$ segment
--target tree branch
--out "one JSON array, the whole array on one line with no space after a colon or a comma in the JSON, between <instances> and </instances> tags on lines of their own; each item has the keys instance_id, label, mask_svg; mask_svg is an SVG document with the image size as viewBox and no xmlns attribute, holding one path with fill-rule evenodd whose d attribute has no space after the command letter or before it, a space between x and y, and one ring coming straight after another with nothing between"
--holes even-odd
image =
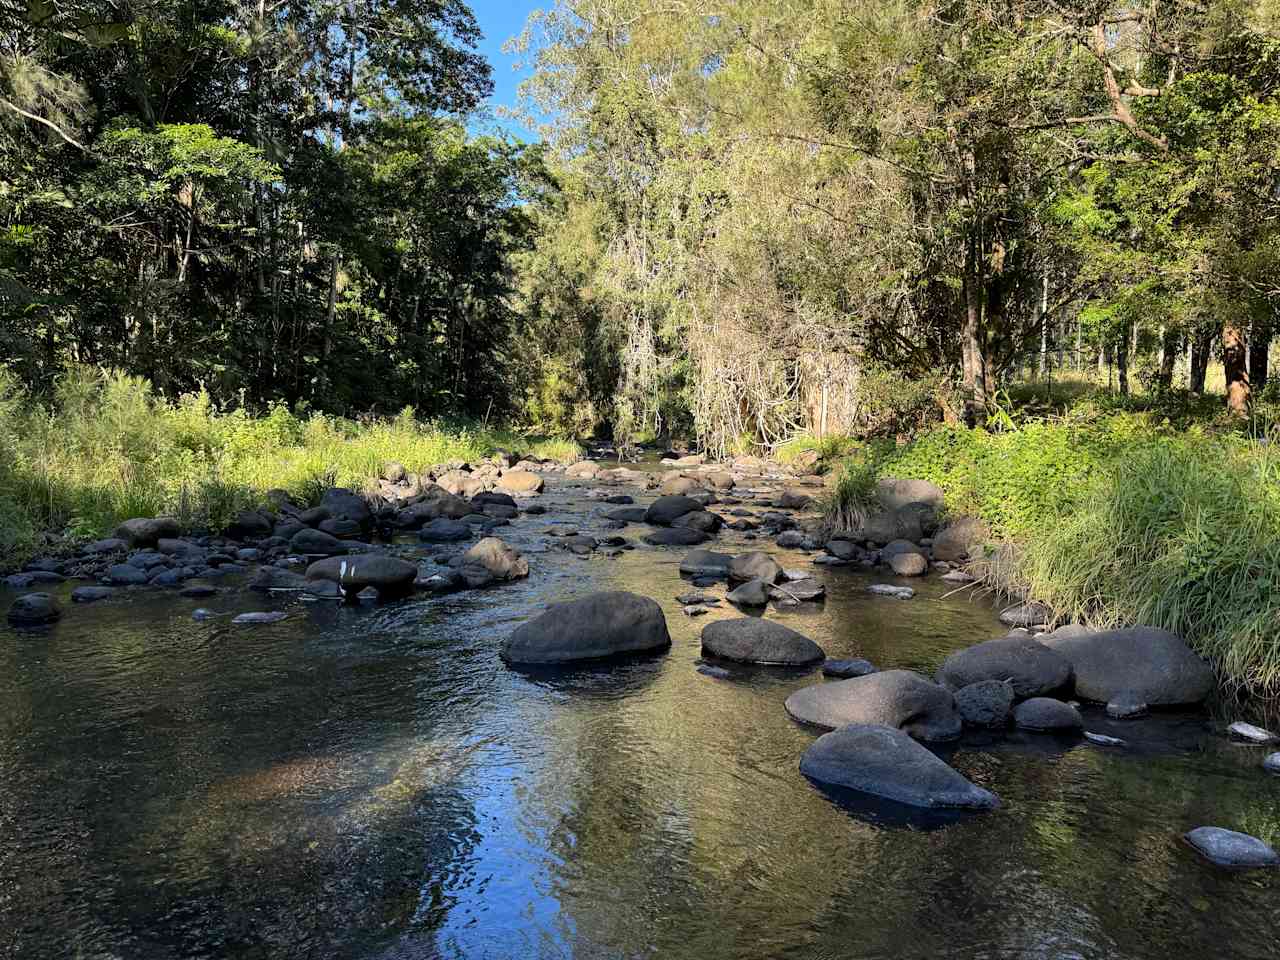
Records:
<instances>
[{"instance_id":1,"label":"tree branch","mask_svg":"<svg viewBox=\"0 0 1280 960\"><path fill-rule=\"evenodd\" d=\"M0 96L0 103L27 119L34 121L49 128L59 135L64 141L85 153L90 153L89 149L67 134L53 122L36 114L25 111L5 98Z\"/></svg>"}]
</instances>

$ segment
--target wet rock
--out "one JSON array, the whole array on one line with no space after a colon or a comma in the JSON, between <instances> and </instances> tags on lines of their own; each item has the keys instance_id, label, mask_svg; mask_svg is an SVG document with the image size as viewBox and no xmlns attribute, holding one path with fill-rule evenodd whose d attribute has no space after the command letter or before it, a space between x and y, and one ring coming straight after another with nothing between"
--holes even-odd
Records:
<instances>
[{"instance_id":1,"label":"wet rock","mask_svg":"<svg viewBox=\"0 0 1280 960\"><path fill-rule=\"evenodd\" d=\"M560 543L563 548L578 556L588 556L597 549L597 541L592 536L576 534L565 539Z\"/></svg>"},{"instance_id":2,"label":"wet rock","mask_svg":"<svg viewBox=\"0 0 1280 960\"><path fill-rule=\"evenodd\" d=\"M541 504L531 504L523 508L526 515L533 516L543 515L547 512L547 508Z\"/></svg>"},{"instance_id":3,"label":"wet rock","mask_svg":"<svg viewBox=\"0 0 1280 960\"><path fill-rule=\"evenodd\" d=\"M946 658L938 672L938 681L953 691L984 680L1009 680L1018 699L1041 696L1060 690L1067 686L1072 676L1071 664L1061 655L1033 640L1021 638L1003 638L984 642L955 652Z\"/></svg>"},{"instance_id":4,"label":"wet rock","mask_svg":"<svg viewBox=\"0 0 1280 960\"><path fill-rule=\"evenodd\" d=\"M825 548L827 553L839 559L847 561L856 559L861 555L862 551L858 545L848 540L835 539L828 542Z\"/></svg>"},{"instance_id":5,"label":"wet rock","mask_svg":"<svg viewBox=\"0 0 1280 960\"><path fill-rule=\"evenodd\" d=\"M209 584L199 583L186 585L180 592L180 595L189 598L203 598L215 595L219 592L217 588Z\"/></svg>"},{"instance_id":6,"label":"wet rock","mask_svg":"<svg viewBox=\"0 0 1280 960\"><path fill-rule=\"evenodd\" d=\"M708 624L703 630L701 635L703 655L741 662L768 665L800 666L820 662L825 656L823 650L809 638L776 622L753 617L723 620Z\"/></svg>"},{"instance_id":7,"label":"wet rock","mask_svg":"<svg viewBox=\"0 0 1280 960\"><path fill-rule=\"evenodd\" d=\"M360 523L354 520L345 518L330 518L320 522L318 529L322 532L340 539L356 539L360 537L366 528Z\"/></svg>"},{"instance_id":8,"label":"wet rock","mask_svg":"<svg viewBox=\"0 0 1280 960\"><path fill-rule=\"evenodd\" d=\"M698 510L685 514L672 522L672 527L695 529L709 534L718 531L723 524L722 519L715 514L704 510Z\"/></svg>"},{"instance_id":9,"label":"wet rock","mask_svg":"<svg viewBox=\"0 0 1280 960\"><path fill-rule=\"evenodd\" d=\"M771 599L778 602L795 604L825 599L826 588L823 584L813 578L807 578L802 580L788 581L769 588L768 592Z\"/></svg>"},{"instance_id":10,"label":"wet rock","mask_svg":"<svg viewBox=\"0 0 1280 960\"><path fill-rule=\"evenodd\" d=\"M108 569L105 578L109 583L117 585L141 585L147 583L149 579L149 575L147 571L131 564L115 564Z\"/></svg>"},{"instance_id":11,"label":"wet rock","mask_svg":"<svg viewBox=\"0 0 1280 960\"><path fill-rule=\"evenodd\" d=\"M869 661L864 659L828 659L823 663L822 671L825 676L841 679L846 679L860 677L878 672L878 668Z\"/></svg>"},{"instance_id":12,"label":"wet rock","mask_svg":"<svg viewBox=\"0 0 1280 960\"><path fill-rule=\"evenodd\" d=\"M162 570L151 577L149 581L149 585L164 587L174 586L185 581L195 575L194 568L187 567L183 568Z\"/></svg>"},{"instance_id":13,"label":"wet rock","mask_svg":"<svg viewBox=\"0 0 1280 960\"><path fill-rule=\"evenodd\" d=\"M887 584L874 584L867 587L867 592L875 595L888 597L896 599L907 600L911 599L915 596L915 592L912 588Z\"/></svg>"},{"instance_id":14,"label":"wet rock","mask_svg":"<svg viewBox=\"0 0 1280 960\"><path fill-rule=\"evenodd\" d=\"M394 596L406 594L411 591L417 572L416 566L403 560L380 554L371 554L357 557L331 557L317 561L308 567L306 573L306 580L331 580L338 583L346 592L356 592L372 587L382 596Z\"/></svg>"},{"instance_id":15,"label":"wet rock","mask_svg":"<svg viewBox=\"0 0 1280 960\"><path fill-rule=\"evenodd\" d=\"M894 575L905 577L923 576L928 570L928 562L924 556L918 553L908 553L904 552L891 556L889 563Z\"/></svg>"},{"instance_id":16,"label":"wet rock","mask_svg":"<svg viewBox=\"0 0 1280 960\"><path fill-rule=\"evenodd\" d=\"M928 481L909 479L885 478L877 482L876 493L877 499L886 510L895 511L914 504L924 504L935 510L941 510L944 504L944 493L940 487Z\"/></svg>"},{"instance_id":17,"label":"wet rock","mask_svg":"<svg viewBox=\"0 0 1280 960\"><path fill-rule=\"evenodd\" d=\"M647 510L642 507L628 507L606 512L604 516L608 519L616 522L625 524L645 522Z\"/></svg>"},{"instance_id":18,"label":"wet rock","mask_svg":"<svg viewBox=\"0 0 1280 960\"><path fill-rule=\"evenodd\" d=\"M111 587L101 586L81 586L74 589L71 594L71 600L76 603L91 603L106 599L113 595L115 591Z\"/></svg>"},{"instance_id":19,"label":"wet rock","mask_svg":"<svg viewBox=\"0 0 1280 960\"><path fill-rule=\"evenodd\" d=\"M196 544L184 539L161 538L157 541L156 549L164 555L190 561L195 561L205 559L206 551Z\"/></svg>"},{"instance_id":20,"label":"wet rock","mask_svg":"<svg viewBox=\"0 0 1280 960\"><path fill-rule=\"evenodd\" d=\"M1146 716L1149 711L1149 706L1143 698L1133 691L1121 691L1114 695L1106 704L1106 713L1111 719L1122 720L1135 719Z\"/></svg>"},{"instance_id":21,"label":"wet rock","mask_svg":"<svg viewBox=\"0 0 1280 960\"><path fill-rule=\"evenodd\" d=\"M686 616L692 618L704 615L710 612L710 607L698 604L691 605L686 605L682 607L682 613Z\"/></svg>"},{"instance_id":22,"label":"wet rock","mask_svg":"<svg viewBox=\"0 0 1280 960\"><path fill-rule=\"evenodd\" d=\"M968 684L956 691L955 698L957 707L965 724L972 727L992 729L1002 728L1008 725L1015 697L1013 685L1005 681L991 679Z\"/></svg>"},{"instance_id":23,"label":"wet rock","mask_svg":"<svg viewBox=\"0 0 1280 960\"><path fill-rule=\"evenodd\" d=\"M768 585L776 584L782 577L782 567L766 552L756 551L734 557L730 565L729 573L730 581L743 582L759 579Z\"/></svg>"},{"instance_id":24,"label":"wet rock","mask_svg":"<svg viewBox=\"0 0 1280 960\"><path fill-rule=\"evenodd\" d=\"M951 562L960 561L979 555L983 545L990 536L989 528L980 520L973 518L959 518L937 532L933 539L932 550L934 559Z\"/></svg>"},{"instance_id":25,"label":"wet rock","mask_svg":"<svg viewBox=\"0 0 1280 960\"><path fill-rule=\"evenodd\" d=\"M597 659L669 649L671 642L662 608L652 599L625 592L605 592L549 607L543 614L517 628L502 645L501 656L505 662L519 664L552 664Z\"/></svg>"},{"instance_id":26,"label":"wet rock","mask_svg":"<svg viewBox=\"0 0 1280 960\"><path fill-rule=\"evenodd\" d=\"M499 538L489 537L480 541L463 554L464 567L474 565L483 568L496 580L505 581L523 578L529 576L529 563L519 552Z\"/></svg>"},{"instance_id":27,"label":"wet rock","mask_svg":"<svg viewBox=\"0 0 1280 960\"><path fill-rule=\"evenodd\" d=\"M1040 640L1068 660L1074 668L1076 693L1082 698L1104 703L1123 692L1130 692L1152 706L1200 703L1213 689L1216 682L1212 669L1174 634L1151 627L1136 627L1060 638L1048 634Z\"/></svg>"},{"instance_id":28,"label":"wet rock","mask_svg":"<svg viewBox=\"0 0 1280 960\"><path fill-rule=\"evenodd\" d=\"M774 506L780 509L799 510L808 508L813 502L810 496L799 490L788 489L775 501Z\"/></svg>"},{"instance_id":29,"label":"wet rock","mask_svg":"<svg viewBox=\"0 0 1280 960\"><path fill-rule=\"evenodd\" d=\"M661 496L644 512L643 521L655 526L670 526L674 521L691 512L701 511L703 507L701 502L685 496ZM613 511L611 516L619 511Z\"/></svg>"},{"instance_id":30,"label":"wet rock","mask_svg":"<svg viewBox=\"0 0 1280 960\"><path fill-rule=\"evenodd\" d=\"M348 553L348 544L336 537L323 531L309 528L303 528L290 539L289 548L292 552L305 555L333 556Z\"/></svg>"},{"instance_id":31,"label":"wet rock","mask_svg":"<svg viewBox=\"0 0 1280 960\"><path fill-rule=\"evenodd\" d=\"M1122 746L1126 745L1126 741L1122 739L1085 730L1084 735L1085 739L1092 743L1102 746Z\"/></svg>"},{"instance_id":32,"label":"wet rock","mask_svg":"<svg viewBox=\"0 0 1280 960\"><path fill-rule=\"evenodd\" d=\"M31 593L17 597L7 612L7 621L17 626L27 626L47 624L57 621L62 615L53 597L46 593Z\"/></svg>"},{"instance_id":33,"label":"wet rock","mask_svg":"<svg viewBox=\"0 0 1280 960\"><path fill-rule=\"evenodd\" d=\"M299 591L307 587L307 579L303 575L276 567L261 567L248 584L249 589L261 592L286 591Z\"/></svg>"},{"instance_id":34,"label":"wet rock","mask_svg":"<svg viewBox=\"0 0 1280 960\"><path fill-rule=\"evenodd\" d=\"M653 546L694 546L705 542L711 538L701 531L685 528L668 528L650 532L643 537L644 542Z\"/></svg>"},{"instance_id":35,"label":"wet rock","mask_svg":"<svg viewBox=\"0 0 1280 960\"><path fill-rule=\"evenodd\" d=\"M696 668L696 672L714 679L729 679L731 675L729 670L709 664L701 664Z\"/></svg>"},{"instance_id":36,"label":"wet rock","mask_svg":"<svg viewBox=\"0 0 1280 960\"><path fill-rule=\"evenodd\" d=\"M616 494L605 497L605 502L614 505L631 505L635 503L634 498L628 495L622 494Z\"/></svg>"},{"instance_id":37,"label":"wet rock","mask_svg":"<svg viewBox=\"0 0 1280 960\"><path fill-rule=\"evenodd\" d=\"M276 623L285 619L288 615L283 611L268 611L266 612L249 612L240 614L234 617L231 622L237 625L252 625Z\"/></svg>"},{"instance_id":38,"label":"wet rock","mask_svg":"<svg viewBox=\"0 0 1280 960\"><path fill-rule=\"evenodd\" d=\"M449 570L444 572L415 580L415 587L439 595L456 592L466 586L466 581L460 572L453 570Z\"/></svg>"},{"instance_id":39,"label":"wet rock","mask_svg":"<svg viewBox=\"0 0 1280 960\"><path fill-rule=\"evenodd\" d=\"M317 579L308 582L303 594L303 599L316 600L341 601L344 597L343 591L340 585L334 581L323 579Z\"/></svg>"},{"instance_id":40,"label":"wet rock","mask_svg":"<svg viewBox=\"0 0 1280 960\"><path fill-rule=\"evenodd\" d=\"M469 525L459 520L441 517L428 523L419 530L418 537L422 542L435 543L457 542L470 539L471 535L471 530Z\"/></svg>"},{"instance_id":41,"label":"wet rock","mask_svg":"<svg viewBox=\"0 0 1280 960\"><path fill-rule=\"evenodd\" d=\"M1231 723L1228 729L1229 734L1237 739L1257 744L1268 744L1276 742L1279 738L1270 731L1246 722L1239 721Z\"/></svg>"},{"instance_id":42,"label":"wet rock","mask_svg":"<svg viewBox=\"0 0 1280 960\"><path fill-rule=\"evenodd\" d=\"M273 519L256 510L246 510L239 512L224 531L224 536L234 540L258 540L263 539L271 535L274 525Z\"/></svg>"},{"instance_id":43,"label":"wet rock","mask_svg":"<svg viewBox=\"0 0 1280 960\"><path fill-rule=\"evenodd\" d=\"M726 595L726 599L735 605L747 607L761 607L766 606L769 600L768 586L761 580L757 579L745 582Z\"/></svg>"},{"instance_id":44,"label":"wet rock","mask_svg":"<svg viewBox=\"0 0 1280 960\"><path fill-rule=\"evenodd\" d=\"M777 545L782 549L805 550L817 549L814 541L800 530L789 530L781 533L776 540Z\"/></svg>"},{"instance_id":45,"label":"wet rock","mask_svg":"<svg viewBox=\"0 0 1280 960\"><path fill-rule=\"evenodd\" d=\"M1262 768L1267 772L1274 775L1280 775L1280 752L1275 752L1268 755L1262 762Z\"/></svg>"},{"instance_id":46,"label":"wet rock","mask_svg":"<svg viewBox=\"0 0 1280 960\"><path fill-rule=\"evenodd\" d=\"M192 613L192 619L199 622L216 618L221 615L214 611L206 608L197 608Z\"/></svg>"},{"instance_id":47,"label":"wet rock","mask_svg":"<svg viewBox=\"0 0 1280 960\"><path fill-rule=\"evenodd\" d=\"M1273 848L1259 839L1252 836L1218 827L1207 826L1194 829L1183 836L1184 840L1203 857L1218 866L1233 869L1280 868L1280 857Z\"/></svg>"},{"instance_id":48,"label":"wet rock","mask_svg":"<svg viewBox=\"0 0 1280 960\"><path fill-rule=\"evenodd\" d=\"M181 532L176 519L167 517L158 518L136 518L127 520L118 526L115 532L115 538L124 541L131 547L141 547L154 546L160 538L177 538Z\"/></svg>"},{"instance_id":49,"label":"wet rock","mask_svg":"<svg viewBox=\"0 0 1280 960\"><path fill-rule=\"evenodd\" d=\"M1014 710L1014 721L1017 728L1038 732L1075 732L1083 729L1083 720L1076 708L1059 700L1046 697L1036 697L1019 704Z\"/></svg>"},{"instance_id":50,"label":"wet rock","mask_svg":"<svg viewBox=\"0 0 1280 960\"><path fill-rule=\"evenodd\" d=\"M727 577L733 557L727 554L718 553L706 550L692 550L682 561L679 568L680 573L689 576L708 576Z\"/></svg>"},{"instance_id":51,"label":"wet rock","mask_svg":"<svg viewBox=\"0 0 1280 960\"><path fill-rule=\"evenodd\" d=\"M96 556L118 552L128 549L129 544L126 540L113 537L92 542L83 547L80 552L86 555Z\"/></svg>"},{"instance_id":52,"label":"wet rock","mask_svg":"<svg viewBox=\"0 0 1280 960\"><path fill-rule=\"evenodd\" d=\"M1052 610L1042 603L1034 602L1029 602L1006 607L999 615L999 620L1006 625L1016 627L1029 627L1047 623L1053 619Z\"/></svg>"},{"instance_id":53,"label":"wet rock","mask_svg":"<svg viewBox=\"0 0 1280 960\"><path fill-rule=\"evenodd\" d=\"M485 503L482 508L483 515L488 518L502 520L511 520L518 517L519 513L517 507L496 503Z\"/></svg>"},{"instance_id":54,"label":"wet rock","mask_svg":"<svg viewBox=\"0 0 1280 960\"><path fill-rule=\"evenodd\" d=\"M999 806L998 797L972 783L902 731L879 725L854 724L821 736L804 753L799 767L804 775L821 784L835 785L921 808L987 810Z\"/></svg>"},{"instance_id":55,"label":"wet rock","mask_svg":"<svg viewBox=\"0 0 1280 960\"><path fill-rule=\"evenodd\" d=\"M852 724L880 724L905 731L919 740L950 740L959 736L962 723L954 698L950 692L915 673L903 670L888 670L850 679L806 687L792 694L785 702L786 712L799 721L830 729Z\"/></svg>"}]
</instances>

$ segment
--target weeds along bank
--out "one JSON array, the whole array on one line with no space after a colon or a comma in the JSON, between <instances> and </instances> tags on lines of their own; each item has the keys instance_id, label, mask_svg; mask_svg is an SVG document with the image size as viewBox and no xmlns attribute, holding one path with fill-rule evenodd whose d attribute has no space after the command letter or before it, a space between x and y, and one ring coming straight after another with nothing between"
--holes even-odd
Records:
<instances>
[{"instance_id":1,"label":"weeds along bank","mask_svg":"<svg viewBox=\"0 0 1280 960\"><path fill-rule=\"evenodd\" d=\"M992 554L1006 560L986 567L994 584L1048 603L1063 622L1082 622L1097 626L1146 623L1178 632L1215 664L1226 687L1274 698L1280 696L1280 455L1270 442L1237 432L1215 433L1194 426L1185 431L1152 414L1119 414L1088 422L1032 423L999 432L940 426L902 447L866 445L846 460L836 478L831 507L837 523L846 522L869 498L877 477L892 476L931 480L946 492L948 513L982 518L992 530ZM1015 549L997 550L1002 541Z\"/></svg>"},{"instance_id":2,"label":"weeds along bank","mask_svg":"<svg viewBox=\"0 0 1280 960\"><path fill-rule=\"evenodd\" d=\"M145 380L121 374L93 375L81 372L64 376L49 404L33 404L7 379L0 385L0 563L10 566L37 548L48 549L47 536L75 539L103 536L129 517L174 515L185 525L219 527L244 508L259 505L264 491L280 487L307 501L328 485L363 486L388 461L399 461L411 472L451 460L477 460L501 448L543 458L577 459L577 444L565 440L531 443L509 432L466 424L428 423L417 420L409 408L392 420L360 422L320 415L301 417L278 405L264 416L216 411L205 393L189 395L171 403L155 395Z\"/></svg>"}]
</instances>

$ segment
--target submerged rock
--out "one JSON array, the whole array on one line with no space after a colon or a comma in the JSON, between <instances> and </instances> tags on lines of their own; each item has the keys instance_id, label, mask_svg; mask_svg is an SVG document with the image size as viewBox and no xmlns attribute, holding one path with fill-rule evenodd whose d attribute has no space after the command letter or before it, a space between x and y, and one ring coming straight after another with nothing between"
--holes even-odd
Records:
<instances>
[{"instance_id":1,"label":"submerged rock","mask_svg":"<svg viewBox=\"0 0 1280 960\"><path fill-rule=\"evenodd\" d=\"M694 546L705 542L710 538L707 534L700 531L688 528L674 527L652 531L643 537L644 542L652 546Z\"/></svg>"},{"instance_id":2,"label":"submerged rock","mask_svg":"<svg viewBox=\"0 0 1280 960\"><path fill-rule=\"evenodd\" d=\"M480 541L463 554L463 566L478 566L488 572L494 579L505 581L523 578L529 576L529 565L527 560L516 550L499 538L489 537Z\"/></svg>"},{"instance_id":3,"label":"submerged rock","mask_svg":"<svg viewBox=\"0 0 1280 960\"><path fill-rule=\"evenodd\" d=\"M234 617L231 622L238 625L269 624L278 622L287 618L287 613L280 611L269 611L267 612L249 612L240 614Z\"/></svg>"},{"instance_id":4,"label":"submerged rock","mask_svg":"<svg viewBox=\"0 0 1280 960\"><path fill-rule=\"evenodd\" d=\"M1085 730L1084 735L1087 741L1103 746L1121 746L1126 745L1126 741L1122 739Z\"/></svg>"},{"instance_id":5,"label":"submerged rock","mask_svg":"<svg viewBox=\"0 0 1280 960\"><path fill-rule=\"evenodd\" d=\"M938 681L953 691L984 680L1007 680L1011 683L1015 697L1020 699L1045 695L1064 688L1072 677L1071 663L1064 657L1034 640L1021 638L1001 638L980 643L955 652L946 658L938 673Z\"/></svg>"},{"instance_id":6,"label":"submerged rock","mask_svg":"<svg viewBox=\"0 0 1280 960\"><path fill-rule=\"evenodd\" d=\"M653 599L626 592L603 592L566 603L552 605L541 615L517 628L503 643L500 655L505 662L517 664L553 664L596 659L663 650L670 646L671 640L661 607Z\"/></svg>"},{"instance_id":7,"label":"submerged rock","mask_svg":"<svg viewBox=\"0 0 1280 960\"><path fill-rule=\"evenodd\" d=\"M731 675L729 670L709 664L700 664L696 669L697 673L716 679L729 679Z\"/></svg>"},{"instance_id":8,"label":"submerged rock","mask_svg":"<svg viewBox=\"0 0 1280 960\"><path fill-rule=\"evenodd\" d=\"M815 663L825 658L823 650L810 639L778 623L752 617L730 620L723 620L708 624L702 631L702 654L725 659L756 664L797 666Z\"/></svg>"},{"instance_id":9,"label":"submerged rock","mask_svg":"<svg viewBox=\"0 0 1280 960\"><path fill-rule=\"evenodd\" d=\"M797 720L832 730L852 723L879 724L904 730L913 737L924 740L949 740L958 737L963 726L952 693L913 672L902 670L889 670L855 678L805 687L791 695L785 702L786 711Z\"/></svg>"},{"instance_id":10,"label":"submerged rock","mask_svg":"<svg viewBox=\"0 0 1280 960\"><path fill-rule=\"evenodd\" d=\"M915 595L914 589L907 587L899 586L888 584L874 584L867 587L867 592L874 595L883 596L904 600L912 599Z\"/></svg>"},{"instance_id":11,"label":"submerged rock","mask_svg":"<svg viewBox=\"0 0 1280 960\"><path fill-rule=\"evenodd\" d=\"M1235 869L1280 868L1280 857L1272 847L1256 837L1218 827L1205 826L1193 830L1184 835L1184 840L1203 857L1218 866Z\"/></svg>"},{"instance_id":12,"label":"submerged rock","mask_svg":"<svg viewBox=\"0 0 1280 960\"><path fill-rule=\"evenodd\" d=\"M1080 697L1104 704L1122 692L1129 692L1152 706L1161 706L1199 703L1212 691L1215 681L1212 669L1177 636L1166 631L1150 627L1135 627L1059 638L1051 635L1041 638L1045 644L1071 662L1075 675L1075 690Z\"/></svg>"},{"instance_id":13,"label":"submerged rock","mask_svg":"<svg viewBox=\"0 0 1280 960\"><path fill-rule=\"evenodd\" d=\"M768 592L771 599L784 603L795 603L815 601L825 598L826 589L823 584L812 578L789 581L770 587Z\"/></svg>"},{"instance_id":14,"label":"submerged rock","mask_svg":"<svg viewBox=\"0 0 1280 960\"><path fill-rule=\"evenodd\" d=\"M31 593L17 597L9 609L6 617L10 623L20 626L48 624L60 619L61 613L53 597L46 593Z\"/></svg>"},{"instance_id":15,"label":"submerged rock","mask_svg":"<svg viewBox=\"0 0 1280 960\"><path fill-rule=\"evenodd\" d=\"M842 679L862 677L879 671L870 661L863 659L827 659L823 665L822 671L825 676Z\"/></svg>"},{"instance_id":16,"label":"submerged rock","mask_svg":"<svg viewBox=\"0 0 1280 960\"><path fill-rule=\"evenodd\" d=\"M818 783L843 787L913 806L932 809L992 809L1000 805L994 794L975 785L902 731L879 725L855 724L841 728L818 738L804 753L800 766L801 773Z\"/></svg>"},{"instance_id":17,"label":"submerged rock","mask_svg":"<svg viewBox=\"0 0 1280 960\"><path fill-rule=\"evenodd\" d=\"M111 596L116 592L111 588L106 586L81 586L74 589L71 594L71 600L76 603L90 603L100 601Z\"/></svg>"},{"instance_id":18,"label":"submerged rock","mask_svg":"<svg viewBox=\"0 0 1280 960\"><path fill-rule=\"evenodd\" d=\"M906 577L924 576L928 569L928 562L924 556L918 553L910 552L900 552L891 557L889 563L892 570L896 575Z\"/></svg>"}]
</instances>

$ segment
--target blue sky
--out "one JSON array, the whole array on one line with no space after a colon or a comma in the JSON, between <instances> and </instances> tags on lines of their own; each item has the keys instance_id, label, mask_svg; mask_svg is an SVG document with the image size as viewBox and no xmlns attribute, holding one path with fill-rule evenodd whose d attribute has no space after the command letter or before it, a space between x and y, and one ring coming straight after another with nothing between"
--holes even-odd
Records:
<instances>
[{"instance_id":1,"label":"blue sky","mask_svg":"<svg viewBox=\"0 0 1280 960\"><path fill-rule=\"evenodd\" d=\"M529 14L534 10L551 6L554 0L471 0L470 5L484 34L479 50L492 63L495 92L490 102L492 106L515 106L518 83L528 74L515 72L515 59L502 52L502 46L507 39L521 32ZM507 130L522 140L536 140L536 133L510 121L497 119L493 121L475 121L471 126L478 130L488 130L494 127Z\"/></svg>"}]
</instances>

